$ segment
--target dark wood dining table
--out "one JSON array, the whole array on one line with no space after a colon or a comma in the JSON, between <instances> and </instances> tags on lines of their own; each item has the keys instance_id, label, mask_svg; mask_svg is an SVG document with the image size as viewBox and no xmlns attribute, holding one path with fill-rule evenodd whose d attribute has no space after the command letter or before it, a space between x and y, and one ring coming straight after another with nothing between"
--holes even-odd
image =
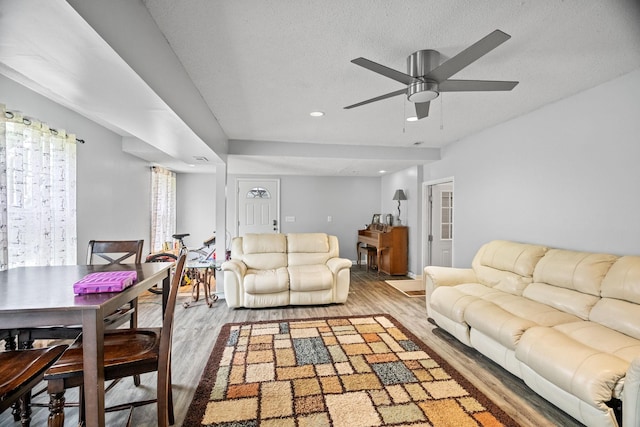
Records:
<instances>
[{"instance_id":1,"label":"dark wood dining table","mask_svg":"<svg viewBox=\"0 0 640 427\"><path fill-rule=\"evenodd\" d=\"M163 291L163 313L167 302L172 263L146 263L103 266L97 265L52 266L44 267L19 267L0 272L0 329L14 329L43 326L74 325L82 325L83 337L84 390L85 394L87 426L105 427L104 351L104 316L143 293L154 285L162 283ZM74 294L73 284L89 273L104 271L135 270L137 274L137 279L134 284L119 292L78 295Z\"/></svg>"}]
</instances>

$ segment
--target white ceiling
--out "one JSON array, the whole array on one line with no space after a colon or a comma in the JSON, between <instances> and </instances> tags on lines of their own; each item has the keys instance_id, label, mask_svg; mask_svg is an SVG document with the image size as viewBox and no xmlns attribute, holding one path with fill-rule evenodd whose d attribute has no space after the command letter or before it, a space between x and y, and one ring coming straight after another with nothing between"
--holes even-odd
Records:
<instances>
[{"instance_id":1,"label":"white ceiling","mask_svg":"<svg viewBox=\"0 0 640 427\"><path fill-rule=\"evenodd\" d=\"M637 0L540 0L536 1L384 0L142 0L229 141L228 172L233 173L372 176L382 169L393 171L435 160L442 146L607 81L640 67L640 6ZM497 28L509 34L511 39L455 75L455 79L516 80L521 83L511 92L444 93L431 104L430 117L411 124L404 119L413 114L413 106L402 95L346 111L342 107L402 88L400 84L349 62L361 56L405 73L407 56L419 49L435 49L447 60ZM26 65L5 52L7 32L0 30L0 72L37 90ZM123 134L157 146L154 140L104 115L97 120L95 108L82 113ZM46 95L80 112L84 107L59 94L61 90L49 85ZM184 165L191 155L158 146L166 160L178 157ZM21 1L1 0L0 27L9 3L13 8L36 0ZM318 109L326 113L322 118L311 118L309 113ZM169 110L165 116L188 119ZM71 31L85 31L78 22ZM121 56L114 55L113 61L122 61Z\"/></svg>"}]
</instances>

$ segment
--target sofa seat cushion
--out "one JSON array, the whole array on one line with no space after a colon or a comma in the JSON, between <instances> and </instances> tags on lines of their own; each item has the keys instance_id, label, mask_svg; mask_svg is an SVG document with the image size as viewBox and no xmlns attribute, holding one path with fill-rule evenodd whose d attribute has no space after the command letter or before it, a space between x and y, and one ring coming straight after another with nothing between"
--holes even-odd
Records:
<instances>
[{"instance_id":1,"label":"sofa seat cushion","mask_svg":"<svg viewBox=\"0 0 640 427\"><path fill-rule=\"evenodd\" d=\"M529 328L540 325L547 326L579 321L578 317L565 313L547 305L505 292L495 292L486 295L480 300L468 305L465 311L464 319L469 326L476 329L500 343L509 349L514 350L524 332Z\"/></svg>"},{"instance_id":2,"label":"sofa seat cushion","mask_svg":"<svg viewBox=\"0 0 640 427\"><path fill-rule=\"evenodd\" d=\"M243 284L245 292L249 294L268 294L282 292L287 292L289 288L289 275L286 267L279 267L281 268L261 270L248 269L245 275Z\"/></svg>"},{"instance_id":3,"label":"sofa seat cushion","mask_svg":"<svg viewBox=\"0 0 640 427\"><path fill-rule=\"evenodd\" d=\"M515 350L516 345L524 331L536 325L533 321L514 315L491 302L484 300L476 300L468 306L464 316L466 322L470 327L479 331L495 340L505 347L511 350Z\"/></svg>"},{"instance_id":4,"label":"sofa seat cushion","mask_svg":"<svg viewBox=\"0 0 640 427\"><path fill-rule=\"evenodd\" d=\"M452 286L442 286L435 289L430 296L429 303L431 309L436 311L440 314L458 323L464 323L464 313L467 306L471 303L488 294L492 293L499 292L489 287L476 283L469 283Z\"/></svg>"},{"instance_id":5,"label":"sofa seat cushion","mask_svg":"<svg viewBox=\"0 0 640 427\"><path fill-rule=\"evenodd\" d=\"M629 362L615 355L598 349L584 343L565 333L571 330L571 326L565 325L561 328L537 326L529 329L523 334L516 349L516 358L526 365L540 376L563 390L604 411L608 410L605 404L613 398L620 395L625 374L629 366ZM577 337L583 333L577 330L571 333Z\"/></svg>"},{"instance_id":6,"label":"sofa seat cushion","mask_svg":"<svg viewBox=\"0 0 640 427\"><path fill-rule=\"evenodd\" d=\"M334 278L332 273L326 264L319 264L315 265L310 265L288 266L289 281L290 281L289 285L292 292L299 292L325 290L332 288Z\"/></svg>"}]
</instances>

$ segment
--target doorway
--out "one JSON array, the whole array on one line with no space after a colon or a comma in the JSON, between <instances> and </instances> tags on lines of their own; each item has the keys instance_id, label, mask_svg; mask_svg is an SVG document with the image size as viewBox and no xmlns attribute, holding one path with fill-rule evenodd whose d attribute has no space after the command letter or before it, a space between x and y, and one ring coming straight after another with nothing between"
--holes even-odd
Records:
<instances>
[{"instance_id":1,"label":"doorway","mask_svg":"<svg viewBox=\"0 0 640 427\"><path fill-rule=\"evenodd\" d=\"M423 243L424 266L438 266L451 267L453 256L454 208L454 192L453 179L447 179L447 180L425 183L424 187L425 215Z\"/></svg>"},{"instance_id":2,"label":"doorway","mask_svg":"<svg viewBox=\"0 0 640 427\"><path fill-rule=\"evenodd\" d=\"M236 216L238 220L237 236L242 236L248 233L278 233L280 229L279 218L279 214L280 198L279 197L280 179L249 179L239 178L237 181L237 205Z\"/></svg>"}]
</instances>

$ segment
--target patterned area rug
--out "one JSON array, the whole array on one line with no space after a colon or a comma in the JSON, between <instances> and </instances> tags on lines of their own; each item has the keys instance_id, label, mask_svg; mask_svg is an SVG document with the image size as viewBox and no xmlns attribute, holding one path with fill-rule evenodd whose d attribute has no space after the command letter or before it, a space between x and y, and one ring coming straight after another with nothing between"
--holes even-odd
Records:
<instances>
[{"instance_id":1,"label":"patterned area rug","mask_svg":"<svg viewBox=\"0 0 640 427\"><path fill-rule=\"evenodd\" d=\"M357 317L292 320L224 325L198 387L183 427L203 426L248 427L252 426L281 427L331 426L336 427L395 426L518 426L515 422L423 343L387 314Z\"/></svg>"},{"instance_id":2,"label":"patterned area rug","mask_svg":"<svg viewBox=\"0 0 640 427\"><path fill-rule=\"evenodd\" d=\"M386 280L385 282L401 292L405 295L409 297L420 297L424 298L426 294L425 289L425 285L421 279L416 279L412 280Z\"/></svg>"}]
</instances>

